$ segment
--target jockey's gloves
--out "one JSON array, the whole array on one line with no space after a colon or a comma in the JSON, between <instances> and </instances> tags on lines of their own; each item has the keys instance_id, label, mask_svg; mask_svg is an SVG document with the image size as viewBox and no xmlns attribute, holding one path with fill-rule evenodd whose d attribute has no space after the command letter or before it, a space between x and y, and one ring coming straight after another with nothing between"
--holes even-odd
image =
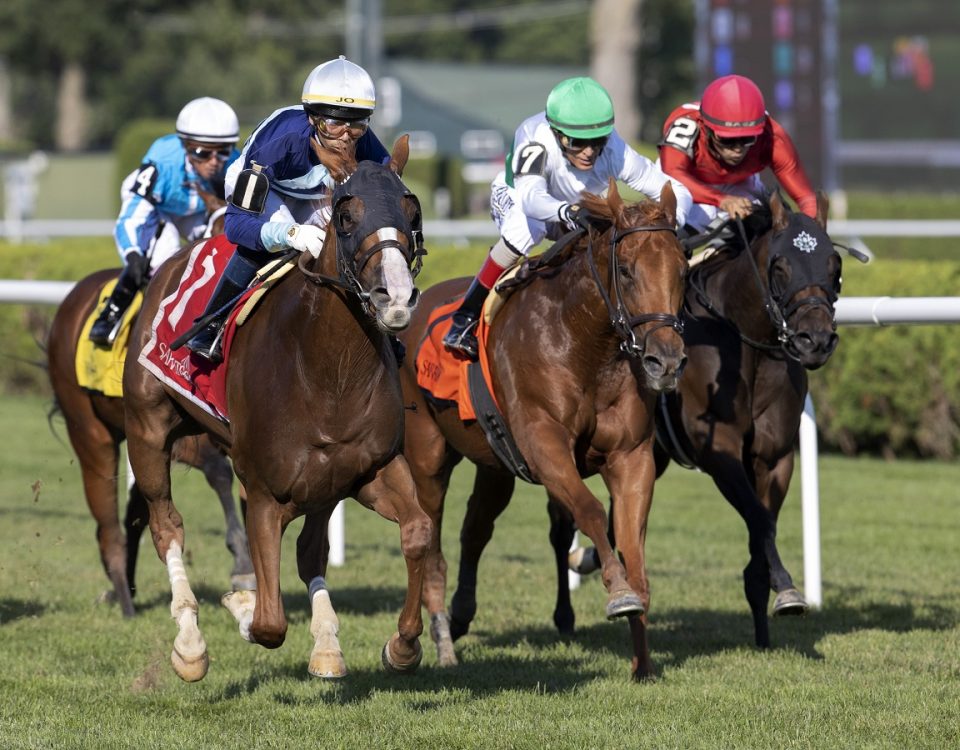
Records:
<instances>
[{"instance_id":1,"label":"jockey's gloves","mask_svg":"<svg viewBox=\"0 0 960 750\"><path fill-rule=\"evenodd\" d=\"M300 224L294 224L288 230L286 234L286 242L288 246L302 252L310 252L314 257L318 257L322 249L325 237L325 231L314 225Z\"/></svg>"}]
</instances>

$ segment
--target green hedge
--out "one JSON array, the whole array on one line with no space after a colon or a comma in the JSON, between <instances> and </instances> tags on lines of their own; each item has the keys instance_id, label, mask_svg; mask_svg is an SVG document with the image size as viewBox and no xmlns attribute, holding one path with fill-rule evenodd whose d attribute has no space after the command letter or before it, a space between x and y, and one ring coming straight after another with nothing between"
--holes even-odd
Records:
<instances>
[{"instance_id":1,"label":"green hedge","mask_svg":"<svg viewBox=\"0 0 960 750\"><path fill-rule=\"evenodd\" d=\"M904 326L878 327L840 326L840 346L828 363L810 377L817 422L824 447L849 454L870 453L891 457L912 455L948 459L960 454L960 345L956 327L949 325ZM956 296L960 287L960 262L881 260L864 267L847 258L844 271L844 296Z\"/></svg>"}]
</instances>

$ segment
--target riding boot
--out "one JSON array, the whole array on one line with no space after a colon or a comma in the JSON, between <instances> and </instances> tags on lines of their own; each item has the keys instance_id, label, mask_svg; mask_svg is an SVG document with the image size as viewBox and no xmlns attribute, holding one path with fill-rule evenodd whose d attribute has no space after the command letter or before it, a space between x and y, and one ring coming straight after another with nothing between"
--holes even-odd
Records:
<instances>
[{"instance_id":1,"label":"riding boot","mask_svg":"<svg viewBox=\"0 0 960 750\"><path fill-rule=\"evenodd\" d=\"M228 263L203 313L194 322L201 320L213 315L204 327L186 342L185 346L197 355L214 365L220 363L223 357L221 336L223 327L236 299L245 291L256 274L260 267L249 259L250 253L241 254L239 247Z\"/></svg>"},{"instance_id":2,"label":"riding boot","mask_svg":"<svg viewBox=\"0 0 960 750\"><path fill-rule=\"evenodd\" d=\"M478 357L478 342L475 331L483 304L488 296L489 290L481 284L478 278L474 278L464 297L460 307L453 313L451 326L449 332L443 337L443 344L448 350L460 353L475 362Z\"/></svg>"},{"instance_id":3,"label":"riding boot","mask_svg":"<svg viewBox=\"0 0 960 750\"><path fill-rule=\"evenodd\" d=\"M91 328L88 338L97 345L108 347L112 345L119 331L123 316L134 298L140 287L143 277L142 268L133 268L131 264L125 266L118 278L114 288L105 304L103 309Z\"/></svg>"}]
</instances>

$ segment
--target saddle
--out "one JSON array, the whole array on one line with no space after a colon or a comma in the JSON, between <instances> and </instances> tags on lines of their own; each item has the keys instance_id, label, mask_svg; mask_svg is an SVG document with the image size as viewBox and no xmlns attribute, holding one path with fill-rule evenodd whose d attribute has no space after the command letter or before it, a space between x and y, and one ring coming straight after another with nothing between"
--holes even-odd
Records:
<instances>
[{"instance_id":1,"label":"saddle","mask_svg":"<svg viewBox=\"0 0 960 750\"><path fill-rule=\"evenodd\" d=\"M85 321L80 332L76 350L75 367L78 385L84 389L101 393L109 397L122 397L122 384L124 364L131 327L140 309L143 297L142 292L138 292L121 318L117 335L109 348L96 345L89 339L89 333L100 312L118 282L114 279L108 282L100 291L97 303Z\"/></svg>"}]
</instances>

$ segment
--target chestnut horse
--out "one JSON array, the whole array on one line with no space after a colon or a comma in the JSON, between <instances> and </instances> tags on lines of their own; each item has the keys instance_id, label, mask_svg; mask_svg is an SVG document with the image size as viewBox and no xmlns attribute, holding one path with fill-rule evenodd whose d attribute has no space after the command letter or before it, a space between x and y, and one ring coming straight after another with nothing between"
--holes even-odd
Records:
<instances>
[{"instance_id":1,"label":"chestnut horse","mask_svg":"<svg viewBox=\"0 0 960 750\"><path fill-rule=\"evenodd\" d=\"M761 206L743 221L733 242L691 268L685 299L684 338L689 361L677 391L662 397L658 410L657 476L663 473L671 460L706 473L747 524L750 560L743 572L744 589L753 617L757 646L770 647L767 607L771 588L775 593L773 615L804 614L809 607L782 562L776 543L776 524L793 472L794 451L807 390L807 371L823 367L838 344L834 306L840 292L841 259L826 231L828 200L819 192L816 219L789 210L775 192L767 205ZM569 548L574 529L556 514L550 536L559 554ZM583 573L594 567L595 551L570 556ZM570 608L568 591L557 608ZM620 512L614 498L612 514ZM616 524L611 530L619 545Z\"/></svg>"},{"instance_id":2,"label":"chestnut horse","mask_svg":"<svg viewBox=\"0 0 960 750\"><path fill-rule=\"evenodd\" d=\"M338 625L325 588L327 553L326 524L337 502L349 495L400 526L402 551L407 567L407 593L396 632L382 649L384 666L399 672L415 670L422 656L418 638L423 629L420 608L424 557L432 534L430 520L420 508L408 466L401 452L404 413L395 355L387 335L407 326L418 296L410 266L421 256L419 203L398 178L409 154L406 136L398 141L388 166L318 149L320 160L339 183L333 194L333 214L319 258L301 253L295 271L284 276L260 302L256 313L236 334L231 348L226 390L230 423L214 418L157 379L136 360L150 336L150 325L162 300L176 289L190 253L183 252L163 265L148 288L142 313L133 332L123 381L127 402L126 422L130 459L149 507L151 530L158 555L167 566L172 588L171 610L179 629L172 658L177 674L186 681L202 679L208 667L207 649L197 625L197 602L188 582L182 558L185 527L170 495L170 443L181 435L208 433L227 450L247 494L246 524L257 583L256 596L228 597L226 602L247 639L272 649L284 643L287 625L281 598L279 559L283 531L294 518L306 515L297 546L298 572L311 593L315 642L309 672L323 676L341 677L346 671L335 635Z\"/></svg>"},{"instance_id":3,"label":"chestnut horse","mask_svg":"<svg viewBox=\"0 0 960 750\"><path fill-rule=\"evenodd\" d=\"M600 550L608 618L628 617L633 641L633 673L643 677L652 671L646 639L646 613L650 601L644 559L645 529L655 474L653 454L655 392L675 388L685 362L679 313L687 264L674 230L676 201L669 183L658 202L624 203L612 180L606 197L582 196L595 224L572 249L558 255L559 263L527 260L518 275L529 280L510 294L491 324L488 347L493 393L532 477L546 488L550 498L568 510ZM457 664L452 641L467 632L476 610L476 579L480 554L492 535L494 521L510 501L515 478L494 455L478 422L462 422L457 411L425 397L416 384L416 365L411 354L401 368L405 400L415 405L407 414L405 449L421 502L433 520L435 532L424 583L424 600L441 664ZM453 468L464 456L476 465L476 477L461 535L462 551L458 584L448 616L445 604L446 565L440 548L439 531L445 495ZM456 279L428 289L405 337L410 353L424 336L430 310L462 294L470 279ZM623 563L607 540L607 512L581 479L599 472L618 504L617 525ZM566 549L557 566L566 568Z\"/></svg>"},{"instance_id":4,"label":"chestnut horse","mask_svg":"<svg viewBox=\"0 0 960 750\"><path fill-rule=\"evenodd\" d=\"M79 281L60 305L52 322L47 341L48 373L58 409L63 414L71 444L80 464L86 501L97 524L96 534L103 566L113 588L106 595L119 603L123 616L134 616L135 575L140 539L148 520L147 506L137 483L130 487L123 527L119 521L117 490L119 449L124 437L124 400L84 389L78 384L75 363L78 342L82 327L98 301L102 287L118 275L120 269L106 269L92 274ZM200 469L220 500L226 521L226 545L234 559L230 582L234 590L249 589L255 584L245 531L237 513L232 492L233 470L224 456L206 437L192 438L176 441L173 447L173 459Z\"/></svg>"}]
</instances>

